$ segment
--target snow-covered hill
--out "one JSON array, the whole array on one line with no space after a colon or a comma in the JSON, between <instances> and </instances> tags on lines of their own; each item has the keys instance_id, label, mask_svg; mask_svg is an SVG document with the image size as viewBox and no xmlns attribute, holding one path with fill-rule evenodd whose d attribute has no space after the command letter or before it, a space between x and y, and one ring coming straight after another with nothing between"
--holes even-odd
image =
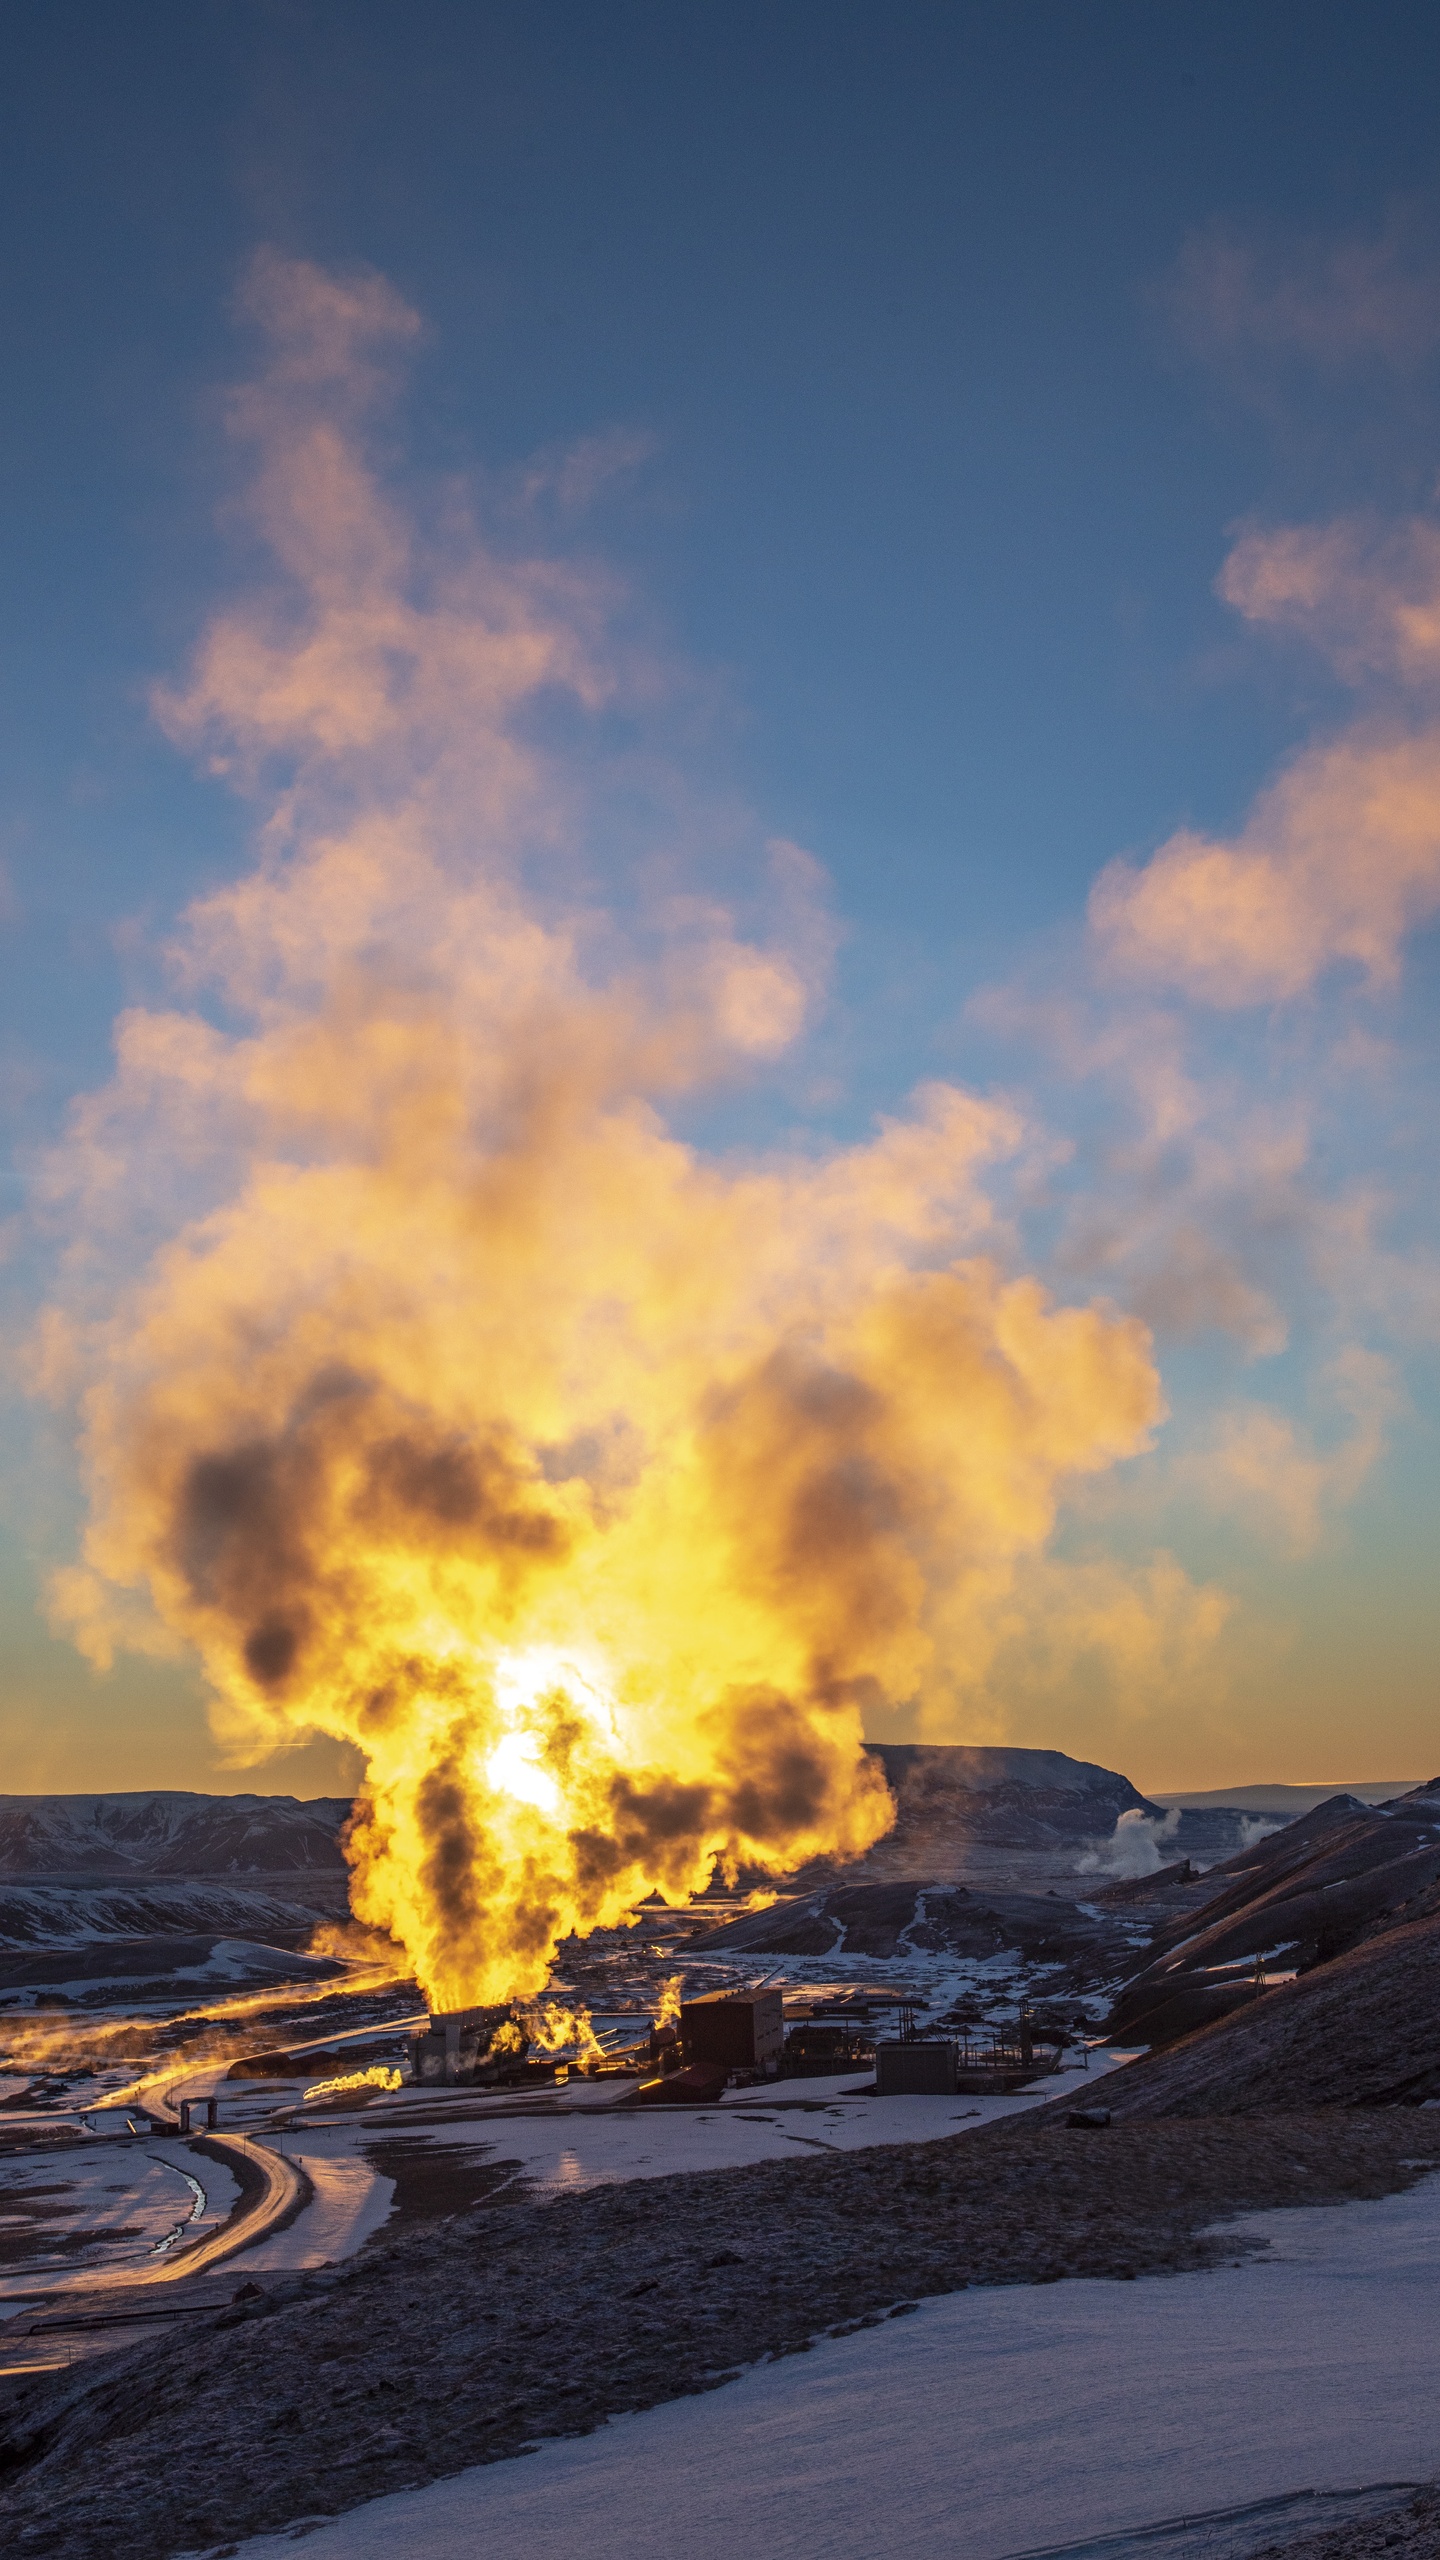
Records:
<instances>
[{"instance_id":1,"label":"snow-covered hill","mask_svg":"<svg viewBox=\"0 0 1440 2560\"><path fill-rule=\"evenodd\" d=\"M89 1886L33 1881L0 1886L0 1950L60 1947L104 1939L131 1940L214 1934L295 1946L306 1945L321 1918L343 1919L348 1904L344 1877L304 1880L302 1891L290 1893L217 1879Z\"/></svg>"},{"instance_id":2,"label":"snow-covered hill","mask_svg":"<svg viewBox=\"0 0 1440 2560\"><path fill-rule=\"evenodd\" d=\"M71 1944L0 1951L0 2003L8 2013L34 2006L48 2011L56 2006L100 2008L193 1997L203 1989L218 1992L269 1988L274 1985L333 1980L344 1968L334 1959L239 1936L217 1936L209 1931L178 1936L148 1934L133 1938L105 1935Z\"/></svg>"},{"instance_id":3,"label":"snow-covered hill","mask_svg":"<svg viewBox=\"0 0 1440 2560\"><path fill-rule=\"evenodd\" d=\"M345 1871L338 1835L351 1806L347 1799L298 1800L292 1797L145 1791L130 1794L0 1796L0 1877L71 1879L284 1876L305 1871L337 1876Z\"/></svg>"}]
</instances>

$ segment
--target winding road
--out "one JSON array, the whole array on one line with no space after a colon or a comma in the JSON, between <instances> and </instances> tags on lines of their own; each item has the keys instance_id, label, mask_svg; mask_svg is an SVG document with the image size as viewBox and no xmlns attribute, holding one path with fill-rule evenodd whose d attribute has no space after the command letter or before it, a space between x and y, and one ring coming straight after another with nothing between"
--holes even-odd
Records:
<instances>
[{"instance_id":1,"label":"winding road","mask_svg":"<svg viewBox=\"0 0 1440 2560\"><path fill-rule=\"evenodd\" d=\"M189 2277L229 2259L290 2222L311 2201L314 2190L304 2169L254 2136L209 2130L188 2140L197 2156L223 2162L235 2177L240 2194L223 2224L193 2241L179 2245L164 2261L138 2275L126 2272L126 2286L162 2284ZM158 2076L129 2097L125 2111L147 2116L154 2127L179 2134L180 2124L177 2084L163 2085Z\"/></svg>"}]
</instances>

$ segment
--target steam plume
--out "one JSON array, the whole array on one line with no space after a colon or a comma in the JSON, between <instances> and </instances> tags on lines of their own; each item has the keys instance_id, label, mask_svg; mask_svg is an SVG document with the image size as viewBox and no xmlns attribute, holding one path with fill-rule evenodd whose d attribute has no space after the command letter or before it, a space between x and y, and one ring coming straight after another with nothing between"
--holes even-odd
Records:
<instances>
[{"instance_id":1,"label":"steam plume","mask_svg":"<svg viewBox=\"0 0 1440 2560\"><path fill-rule=\"evenodd\" d=\"M257 868L188 916L178 966L218 1007L126 1016L113 1086L79 1111L64 1172L83 1245L47 1336L51 1378L78 1393L92 1506L85 1564L60 1577L59 1603L93 1653L135 1635L137 1606L204 1661L228 1744L253 1755L318 1729L356 1743L369 1772L350 1839L357 1916L399 1938L439 2006L536 1994L562 1935L619 1919L652 1888L681 1900L721 1862L781 1872L815 1852L859 1853L889 1824L890 1803L860 1748L867 1709L963 1694L989 1608L1048 1535L1061 1486L1142 1446L1159 1409L1146 1329L1103 1308L1060 1309L994 1258L980 1175L1018 1136L1007 1111L938 1085L852 1150L739 1164L708 1160L666 1126L676 1097L755 1070L798 1038L824 965L814 866L792 847L777 852L782 939L749 940L714 902L676 901L651 922L643 959L606 917L561 909L555 885L574 821L567 765L536 743L558 699L592 714L624 691L597 587L546 564L502 562L454 521L427 547L384 495L365 458L366 421L416 324L388 288L267 257L249 287L271 354L232 419L258 453L252 504L283 579L205 633L189 684L159 701L163 722L263 802ZM121 1215L142 1221L137 1276L110 1305L83 1301L86 1269L114 1269Z\"/></svg>"}]
</instances>

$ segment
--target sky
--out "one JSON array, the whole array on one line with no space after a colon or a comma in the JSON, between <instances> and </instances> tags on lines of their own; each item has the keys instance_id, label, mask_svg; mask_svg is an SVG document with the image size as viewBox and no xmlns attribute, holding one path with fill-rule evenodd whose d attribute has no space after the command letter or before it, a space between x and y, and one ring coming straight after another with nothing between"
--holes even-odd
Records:
<instances>
[{"instance_id":1,"label":"sky","mask_svg":"<svg viewBox=\"0 0 1440 2560\"><path fill-rule=\"evenodd\" d=\"M1428 1776L1437 1758L1435 1041L1440 849L1440 170L1419 8L838 7L136 5L114 23L55 1L12 13L0 164L5 584L0 606L0 966L6 1425L0 1512L0 1781L9 1791L191 1785L322 1793L354 1782L350 1726L236 1713L228 1635L177 1582L154 1450L242 1445L248 1343L321 1338L320 1299L286 1296L380 1096L380 982L451 1038L454 1109L563 1051L599 1117L526 1139L567 1289L503 1280L499 1228L466 1247L511 1428L542 1454L610 1434L586 1496L625 1507L624 1433L690 1429L704 1366L712 1515L758 1591L781 1570L756 1525L820 1388L726 1404L739 1344L771 1381L802 1336L867 1404L843 1465L866 1476L870 1546L783 1552L813 1650L839 1644L870 1736L1059 1746L1157 1788ZM422 1321L400 1286L480 1160L455 1155L410 1180L389 1245L370 1191L344 1235L398 1334ZM296 1062L350 1004L354 1114L298 1118ZM963 1341L932 1374L911 1315L964 1262ZM641 1349L596 1348L603 1292L629 1293ZM432 1338L473 1417L478 1331ZM691 1264L706 1217L738 1277L705 1299ZM530 1378L527 1323L566 1345L566 1391ZM666 1137L633 1177L604 1154L619 1124ZM201 1234L225 1307L196 1300ZM557 1243L555 1194L589 1204Z\"/></svg>"}]
</instances>

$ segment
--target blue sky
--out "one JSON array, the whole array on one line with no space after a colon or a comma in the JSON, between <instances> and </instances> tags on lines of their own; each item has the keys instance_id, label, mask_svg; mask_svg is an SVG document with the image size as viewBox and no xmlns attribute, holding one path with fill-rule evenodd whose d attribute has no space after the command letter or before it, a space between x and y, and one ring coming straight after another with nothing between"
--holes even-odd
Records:
<instances>
[{"instance_id":1,"label":"blue sky","mask_svg":"<svg viewBox=\"0 0 1440 2560\"><path fill-rule=\"evenodd\" d=\"M257 247L341 273L375 269L423 319L406 386L376 426L376 471L430 523L464 483L500 557L544 551L607 580L620 647L663 673L572 750L561 718L549 743L588 795L574 859L618 914L643 916L659 843L683 835L697 880L739 904L765 839L793 839L824 865L841 939L826 1003L778 1077L687 1096L676 1124L708 1148L852 1142L927 1077L1013 1098L1035 1135L995 1192L1015 1260L1068 1300L1103 1292L1151 1320L1171 1419L1153 1447L1066 1496L1049 1556L1132 1577L1154 1619L1156 1553L1225 1609L1130 1650L1074 1632L997 1641L973 1729L1117 1760L1144 1784L1423 1772L1433 1720L1433 902L1417 887L1368 981L1346 922L1298 977L1260 973L1239 1010L1164 954L1105 975L1084 935L1091 884L1117 855L1139 865L1183 830L1231 843L1286 760L1353 733L1428 734L1427 667L1354 632L1426 603L1440 344L1440 200L1420 9L686 8L347 7L25 8L13 20L1 166L6 595L0 613L0 838L9 884L2 970L13 1366L32 1367L34 1317L76 1236L36 1196L71 1100L107 1078L116 1012L164 988L161 948L189 900L247 871L258 813L156 724L151 686L181 680L205 621L262 574L222 399L255 359L235 298ZM219 1782L194 1670L125 1656L103 1677L44 1623L43 1586L78 1534L72 1419L17 1401L5 1521L6 1752L18 1785ZM1237 540L1343 524L1361 565L1300 603L1265 553L1244 605L1215 591ZM1201 1104L1168 1138L1146 1114L1178 1041ZM323 1786L341 1764L319 1742L270 1765L261 1784Z\"/></svg>"}]
</instances>

